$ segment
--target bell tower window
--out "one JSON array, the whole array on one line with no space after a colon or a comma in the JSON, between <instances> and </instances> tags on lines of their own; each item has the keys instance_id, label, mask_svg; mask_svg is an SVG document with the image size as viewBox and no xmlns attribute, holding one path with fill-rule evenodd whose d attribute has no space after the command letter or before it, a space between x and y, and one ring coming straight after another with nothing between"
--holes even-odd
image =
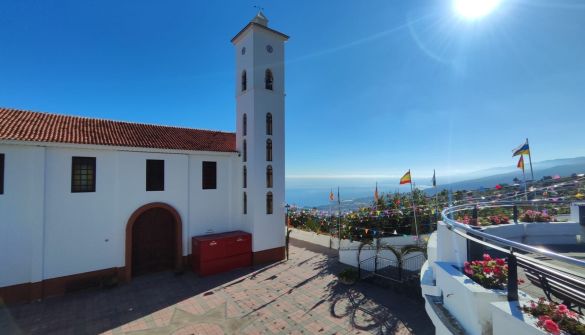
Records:
<instances>
[{"instance_id":1,"label":"bell tower window","mask_svg":"<svg viewBox=\"0 0 585 335\"><path fill-rule=\"evenodd\" d=\"M273 169L271 165L269 165L267 166L266 175L266 187L268 188L272 188L273 186Z\"/></svg>"},{"instance_id":2,"label":"bell tower window","mask_svg":"<svg viewBox=\"0 0 585 335\"><path fill-rule=\"evenodd\" d=\"M243 188L247 188L247 168L244 164L243 169Z\"/></svg>"},{"instance_id":3,"label":"bell tower window","mask_svg":"<svg viewBox=\"0 0 585 335\"><path fill-rule=\"evenodd\" d=\"M272 115L271 113L267 113L266 116L266 135L271 135L273 134L272 127Z\"/></svg>"},{"instance_id":4,"label":"bell tower window","mask_svg":"<svg viewBox=\"0 0 585 335\"><path fill-rule=\"evenodd\" d=\"M271 139L267 139L266 144L266 160L268 161L272 161L272 141Z\"/></svg>"},{"instance_id":5,"label":"bell tower window","mask_svg":"<svg viewBox=\"0 0 585 335\"><path fill-rule=\"evenodd\" d=\"M247 144L245 138L243 141L243 162L246 162L247 160Z\"/></svg>"},{"instance_id":6,"label":"bell tower window","mask_svg":"<svg viewBox=\"0 0 585 335\"><path fill-rule=\"evenodd\" d=\"M266 214L273 214L273 196L272 192L268 192L266 196Z\"/></svg>"},{"instance_id":7,"label":"bell tower window","mask_svg":"<svg viewBox=\"0 0 585 335\"><path fill-rule=\"evenodd\" d=\"M271 70L269 69L268 68L265 72L265 88L269 90L273 90L273 75Z\"/></svg>"},{"instance_id":8,"label":"bell tower window","mask_svg":"<svg viewBox=\"0 0 585 335\"><path fill-rule=\"evenodd\" d=\"M247 214L247 196L246 192L243 192L243 214Z\"/></svg>"},{"instance_id":9,"label":"bell tower window","mask_svg":"<svg viewBox=\"0 0 585 335\"><path fill-rule=\"evenodd\" d=\"M242 73L241 78L241 91L243 92L247 90L247 75L245 69Z\"/></svg>"},{"instance_id":10,"label":"bell tower window","mask_svg":"<svg viewBox=\"0 0 585 335\"><path fill-rule=\"evenodd\" d=\"M243 136L246 136L247 134L247 114L244 113L243 116Z\"/></svg>"}]
</instances>

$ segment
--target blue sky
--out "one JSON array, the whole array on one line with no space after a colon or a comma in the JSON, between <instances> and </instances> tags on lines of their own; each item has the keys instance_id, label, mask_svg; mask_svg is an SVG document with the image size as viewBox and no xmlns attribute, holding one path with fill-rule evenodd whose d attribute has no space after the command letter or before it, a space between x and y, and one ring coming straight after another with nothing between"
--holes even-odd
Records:
<instances>
[{"instance_id":1,"label":"blue sky","mask_svg":"<svg viewBox=\"0 0 585 335\"><path fill-rule=\"evenodd\" d=\"M510 151L529 137L535 161L584 155L583 134L585 107L585 4L578 0L505 0L492 14L472 22L454 14L451 1L326 0L232 1L51 1L3 0L0 6L0 106L130 121L233 131L235 126L234 63L231 39L255 14L254 3L263 6L272 27L292 36L287 46L286 110L287 176L396 176L411 168L416 175L429 177L435 167L438 176L516 163Z\"/></svg>"}]
</instances>

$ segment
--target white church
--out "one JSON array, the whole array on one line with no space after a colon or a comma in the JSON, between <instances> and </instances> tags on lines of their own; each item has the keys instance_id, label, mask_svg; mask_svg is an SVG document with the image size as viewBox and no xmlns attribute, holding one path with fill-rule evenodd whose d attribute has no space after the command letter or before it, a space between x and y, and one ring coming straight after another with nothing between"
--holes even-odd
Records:
<instances>
[{"instance_id":1,"label":"white church","mask_svg":"<svg viewBox=\"0 0 585 335\"><path fill-rule=\"evenodd\" d=\"M236 132L232 133L116 121L0 108L0 302L27 301L60 294L101 278L115 278L124 282L132 280L133 276L151 271L189 269L192 236L240 230L252 234L252 257L254 264L284 259L285 144L284 123L284 44L289 37L268 27L268 20L260 11L232 40L235 53Z\"/></svg>"}]
</instances>

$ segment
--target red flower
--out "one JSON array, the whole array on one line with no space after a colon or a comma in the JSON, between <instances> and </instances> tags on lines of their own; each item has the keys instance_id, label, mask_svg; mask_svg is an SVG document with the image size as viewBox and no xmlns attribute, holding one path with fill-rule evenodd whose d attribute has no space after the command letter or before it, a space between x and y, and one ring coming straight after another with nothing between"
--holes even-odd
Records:
<instances>
[{"instance_id":1,"label":"red flower","mask_svg":"<svg viewBox=\"0 0 585 335\"><path fill-rule=\"evenodd\" d=\"M487 274L492 273L492 269L489 267L484 267L483 270L484 273Z\"/></svg>"},{"instance_id":2,"label":"red flower","mask_svg":"<svg viewBox=\"0 0 585 335\"><path fill-rule=\"evenodd\" d=\"M491 261L492 259L490 255L486 253L482 255L484 256L483 257L484 261Z\"/></svg>"},{"instance_id":3,"label":"red flower","mask_svg":"<svg viewBox=\"0 0 585 335\"><path fill-rule=\"evenodd\" d=\"M568 310L567 306L563 304L559 304L557 307L557 311L562 314L566 314L568 311Z\"/></svg>"},{"instance_id":4,"label":"red flower","mask_svg":"<svg viewBox=\"0 0 585 335\"><path fill-rule=\"evenodd\" d=\"M504 266L506 264L505 260L501 258L497 258L496 260L496 264L499 266Z\"/></svg>"},{"instance_id":5,"label":"red flower","mask_svg":"<svg viewBox=\"0 0 585 335\"><path fill-rule=\"evenodd\" d=\"M555 335L560 334L560 329L557 323L550 319L546 319L543 324L543 328L547 331Z\"/></svg>"}]
</instances>

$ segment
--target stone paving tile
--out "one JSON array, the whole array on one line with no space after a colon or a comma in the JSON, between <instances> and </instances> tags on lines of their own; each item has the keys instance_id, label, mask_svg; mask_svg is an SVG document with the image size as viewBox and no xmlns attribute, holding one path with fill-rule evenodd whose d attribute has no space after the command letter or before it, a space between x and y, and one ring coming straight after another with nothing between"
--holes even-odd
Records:
<instances>
[{"instance_id":1,"label":"stone paving tile","mask_svg":"<svg viewBox=\"0 0 585 335\"><path fill-rule=\"evenodd\" d=\"M0 333L61 334L174 334L178 335L197 334L221 335L228 334L434 334L434 329L424 310L422 302L364 282L349 286L338 283L335 274L345 267L337 262L336 251L292 239L289 260L256 269L243 269L220 275L203 278L187 273L181 276L163 273L137 277L129 284L112 289L80 292L35 303L19 305L0 310Z\"/></svg>"}]
</instances>

